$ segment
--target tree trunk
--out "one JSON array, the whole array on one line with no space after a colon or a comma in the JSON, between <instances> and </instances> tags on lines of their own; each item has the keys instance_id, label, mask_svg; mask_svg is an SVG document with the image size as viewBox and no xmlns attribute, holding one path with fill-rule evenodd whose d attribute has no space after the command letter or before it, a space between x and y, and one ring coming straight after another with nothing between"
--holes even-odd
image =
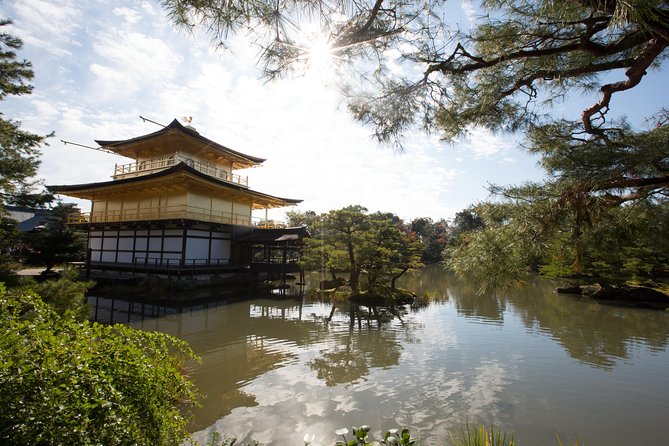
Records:
<instances>
[{"instance_id":1,"label":"tree trunk","mask_svg":"<svg viewBox=\"0 0 669 446\"><path fill-rule=\"evenodd\" d=\"M351 271L350 269L349 284L354 294L358 294L358 285L360 273L360 270L356 262L353 244L350 238L347 243L348 253Z\"/></svg>"},{"instance_id":2,"label":"tree trunk","mask_svg":"<svg viewBox=\"0 0 669 446\"><path fill-rule=\"evenodd\" d=\"M582 234L582 220L580 211L577 208L576 215L576 219L575 224L573 230L573 234L574 252L575 256L574 261L572 266L574 274L581 274L583 267L583 250L580 239Z\"/></svg>"},{"instance_id":3,"label":"tree trunk","mask_svg":"<svg viewBox=\"0 0 669 446\"><path fill-rule=\"evenodd\" d=\"M353 293L358 295L359 291L358 286L359 281L360 271L357 267L353 267L350 272L349 280L349 284Z\"/></svg>"},{"instance_id":4,"label":"tree trunk","mask_svg":"<svg viewBox=\"0 0 669 446\"><path fill-rule=\"evenodd\" d=\"M407 270L408 272L408 268L403 269L398 275L392 277L391 282L391 290L395 290L395 286L396 280L400 278Z\"/></svg>"},{"instance_id":5,"label":"tree trunk","mask_svg":"<svg viewBox=\"0 0 669 446\"><path fill-rule=\"evenodd\" d=\"M325 321L326 323L331 321L334 315L336 307L334 303L332 303L331 312L330 310L329 316L325 318Z\"/></svg>"}]
</instances>

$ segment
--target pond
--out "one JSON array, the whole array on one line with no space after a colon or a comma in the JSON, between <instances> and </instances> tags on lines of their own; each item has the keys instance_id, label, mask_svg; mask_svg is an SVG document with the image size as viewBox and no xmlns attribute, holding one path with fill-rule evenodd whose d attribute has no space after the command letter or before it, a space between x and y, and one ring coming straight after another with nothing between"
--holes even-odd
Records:
<instances>
[{"instance_id":1,"label":"pond","mask_svg":"<svg viewBox=\"0 0 669 446\"><path fill-rule=\"evenodd\" d=\"M213 430L246 441L253 439L268 445L301 444L305 433L314 433L318 443L333 444L335 429L368 423L376 439L383 429L409 426L422 445L447 445L448 431L465 425L483 423L514 433L519 446L556 445L556 432L568 444L575 438L588 445L666 444L666 418L669 413L669 312L608 306L584 298L554 294L552 283L538 279L521 288L478 297L473 288L433 266L406 278L402 286L428 298L413 306L373 309L340 303L333 306L324 295L311 300L291 297L254 299L233 303L182 305L180 309L114 302L96 297L99 318L128 321L137 328L167 332L186 340L203 360L192 366L191 375L204 397L190 429L203 444Z\"/></svg>"}]
</instances>

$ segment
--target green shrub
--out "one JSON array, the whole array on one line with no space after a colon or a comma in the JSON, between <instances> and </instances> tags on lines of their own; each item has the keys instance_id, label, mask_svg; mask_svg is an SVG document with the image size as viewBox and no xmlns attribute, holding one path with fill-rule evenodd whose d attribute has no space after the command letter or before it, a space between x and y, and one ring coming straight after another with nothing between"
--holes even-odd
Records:
<instances>
[{"instance_id":1,"label":"green shrub","mask_svg":"<svg viewBox=\"0 0 669 446\"><path fill-rule=\"evenodd\" d=\"M0 252L0 281L10 286L14 286L18 284L19 280L19 277L16 272L20 265L15 264L11 258L7 255ZM0 230L0 237L2 237L2 233ZM1 250L1 243L0 248Z\"/></svg>"},{"instance_id":2,"label":"green shrub","mask_svg":"<svg viewBox=\"0 0 669 446\"><path fill-rule=\"evenodd\" d=\"M90 310L86 298L85 293L96 284L94 281L79 281L77 269L67 268L60 273L60 277L41 281L37 281L32 278L26 278L21 281L20 292L37 294L46 303L50 305L55 309L57 313L62 314L69 312L79 320L86 320L89 316Z\"/></svg>"},{"instance_id":3,"label":"green shrub","mask_svg":"<svg viewBox=\"0 0 669 446\"><path fill-rule=\"evenodd\" d=\"M95 323L79 322L68 314L63 317L35 295L23 292L10 295L0 283L0 416L0 444L10 440L14 444L53 444L158 445L177 444L187 437L187 414L195 403L197 395L193 385L183 374L184 361L195 356L184 342L165 334L140 331L123 325L105 326Z\"/></svg>"}]
</instances>

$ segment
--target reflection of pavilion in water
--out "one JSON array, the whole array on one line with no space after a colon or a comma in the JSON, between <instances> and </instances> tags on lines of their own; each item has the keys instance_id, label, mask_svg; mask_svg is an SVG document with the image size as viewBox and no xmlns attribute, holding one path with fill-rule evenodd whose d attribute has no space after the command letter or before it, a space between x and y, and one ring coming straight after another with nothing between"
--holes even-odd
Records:
<instances>
[{"instance_id":1,"label":"reflection of pavilion in water","mask_svg":"<svg viewBox=\"0 0 669 446\"><path fill-rule=\"evenodd\" d=\"M192 428L197 429L210 425L239 407L251 407L257 405L256 396L245 389L246 385L273 370L299 363L296 359L311 346L318 346L318 356L298 370L303 374L311 371L328 386L355 381L365 377L372 369L392 366L398 363L402 347L397 337L398 331L387 327L391 312L380 309L374 311L356 306L343 305L331 314L328 304L303 304L302 299L260 299L230 303L205 302L177 307L160 306L139 302L132 303L92 297L91 301L98 304L98 316L115 315L115 321L129 319L135 328L168 333L186 341L201 358L201 364L192 364L190 374L197 387L203 392L202 407L197 411ZM375 313L381 316L376 320L371 319Z\"/></svg>"},{"instance_id":2,"label":"reflection of pavilion in water","mask_svg":"<svg viewBox=\"0 0 669 446\"><path fill-rule=\"evenodd\" d=\"M88 297L88 303L91 307L90 319L102 323L131 323L187 312L201 311L209 308L262 296L263 290L256 291L232 289L208 288L194 288L187 291L177 291L167 292L162 289L149 289L142 293L135 296L118 298L101 295L99 291L93 290L92 295ZM268 286L264 291L266 297L286 299L290 301L302 298L304 287L283 288L273 289ZM114 293L114 289L102 291L102 294Z\"/></svg>"},{"instance_id":3,"label":"reflection of pavilion in water","mask_svg":"<svg viewBox=\"0 0 669 446\"><path fill-rule=\"evenodd\" d=\"M201 363L192 365L191 377L196 385L203 393L202 407L197 412L192 428L196 429L208 426L238 407L249 407L257 405L256 396L245 391L244 386L261 375L283 366L295 359L296 353L289 346L302 345L317 337L319 324L301 320L301 301L294 299L276 301L267 299L250 302L241 302L226 304L208 303L161 317L143 319L132 324L137 328L166 332L186 341L201 358ZM285 317L277 317L282 311ZM261 316L270 314L274 317Z\"/></svg>"}]
</instances>

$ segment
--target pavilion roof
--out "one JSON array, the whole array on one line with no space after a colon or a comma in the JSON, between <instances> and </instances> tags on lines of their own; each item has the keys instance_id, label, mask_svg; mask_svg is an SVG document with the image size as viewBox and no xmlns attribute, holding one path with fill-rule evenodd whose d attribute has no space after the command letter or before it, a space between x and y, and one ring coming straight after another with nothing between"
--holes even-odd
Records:
<instances>
[{"instance_id":1,"label":"pavilion roof","mask_svg":"<svg viewBox=\"0 0 669 446\"><path fill-rule=\"evenodd\" d=\"M122 189L135 190L142 184L155 188L166 187L172 187L177 183L174 179L181 176L190 178L199 183L214 188L222 188L234 193L241 197L248 197L253 203L253 209L274 208L295 205L303 200L278 197L249 189L243 186L213 177L203 173L182 162L174 166L154 173L103 182L69 185L55 185L47 186L48 191L84 199L92 200L94 196L100 192L111 192Z\"/></svg>"},{"instance_id":2,"label":"pavilion roof","mask_svg":"<svg viewBox=\"0 0 669 446\"><path fill-rule=\"evenodd\" d=\"M252 167L265 161L265 159L245 154L231 149L207 138L201 135L193 127L181 125L175 118L170 124L155 132L140 136L123 140L95 140L95 142L105 149L112 151L126 157L136 159L138 151L150 149L146 142L166 141L170 141L170 138L181 137L186 138L189 143L209 152L214 156L218 156L232 160L234 169Z\"/></svg>"}]
</instances>

